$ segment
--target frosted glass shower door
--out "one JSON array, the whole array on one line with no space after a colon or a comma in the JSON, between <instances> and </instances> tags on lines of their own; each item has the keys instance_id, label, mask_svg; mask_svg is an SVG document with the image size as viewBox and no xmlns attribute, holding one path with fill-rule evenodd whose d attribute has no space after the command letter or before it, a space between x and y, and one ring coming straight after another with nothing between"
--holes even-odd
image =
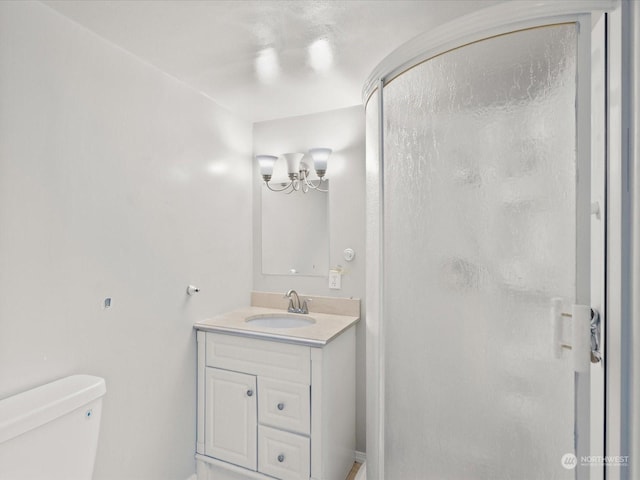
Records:
<instances>
[{"instance_id":1,"label":"frosted glass shower door","mask_svg":"<svg viewBox=\"0 0 640 480\"><path fill-rule=\"evenodd\" d=\"M576 127L577 25L561 24L502 35L456 49L419 64L388 83L383 89L384 199L383 235L384 401L384 476L386 480L573 479L576 471L562 467L561 456L574 452L574 373L570 358L556 359L552 352L549 313L551 298L562 297L567 308L577 300L580 242L589 241L577 235L577 190Z\"/></svg>"}]
</instances>

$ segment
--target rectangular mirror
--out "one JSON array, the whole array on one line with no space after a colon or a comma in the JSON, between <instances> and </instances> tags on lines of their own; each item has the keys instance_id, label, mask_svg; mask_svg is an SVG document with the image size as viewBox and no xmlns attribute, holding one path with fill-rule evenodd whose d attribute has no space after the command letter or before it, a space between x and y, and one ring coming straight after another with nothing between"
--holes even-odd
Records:
<instances>
[{"instance_id":1,"label":"rectangular mirror","mask_svg":"<svg viewBox=\"0 0 640 480\"><path fill-rule=\"evenodd\" d=\"M261 208L262 230L262 274L324 276L328 275L329 263L328 192L310 190L306 193L295 191L289 194L271 191L262 184ZM323 182L323 188L328 189L329 181Z\"/></svg>"}]
</instances>

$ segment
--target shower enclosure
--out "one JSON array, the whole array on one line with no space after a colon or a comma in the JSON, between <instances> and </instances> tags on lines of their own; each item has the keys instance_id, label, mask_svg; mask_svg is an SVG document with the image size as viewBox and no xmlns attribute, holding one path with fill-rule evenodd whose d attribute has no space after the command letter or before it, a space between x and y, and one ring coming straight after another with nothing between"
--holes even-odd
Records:
<instances>
[{"instance_id":1,"label":"shower enclosure","mask_svg":"<svg viewBox=\"0 0 640 480\"><path fill-rule=\"evenodd\" d=\"M596 353L584 363L579 358L578 337L590 339L590 325L569 316L575 304L604 313L604 61L605 12L613 3L575 1L523 6L500 5L408 43L389 56L374 72L364 90L367 121L368 268L367 313L368 398L367 469L369 480L476 479L543 479L602 478L603 468L586 462L585 456L604 455L603 364Z\"/></svg>"}]
</instances>

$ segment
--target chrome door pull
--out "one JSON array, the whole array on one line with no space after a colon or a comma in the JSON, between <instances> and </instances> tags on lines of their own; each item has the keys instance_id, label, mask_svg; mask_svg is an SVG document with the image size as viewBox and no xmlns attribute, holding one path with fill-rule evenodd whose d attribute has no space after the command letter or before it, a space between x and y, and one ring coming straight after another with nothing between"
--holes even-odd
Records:
<instances>
[{"instance_id":1,"label":"chrome door pull","mask_svg":"<svg viewBox=\"0 0 640 480\"><path fill-rule=\"evenodd\" d=\"M600 315L598 311L592 308L591 310L590 333L591 331L591 363L598 363L602 361L602 355L600 351L601 331L601 322Z\"/></svg>"}]
</instances>

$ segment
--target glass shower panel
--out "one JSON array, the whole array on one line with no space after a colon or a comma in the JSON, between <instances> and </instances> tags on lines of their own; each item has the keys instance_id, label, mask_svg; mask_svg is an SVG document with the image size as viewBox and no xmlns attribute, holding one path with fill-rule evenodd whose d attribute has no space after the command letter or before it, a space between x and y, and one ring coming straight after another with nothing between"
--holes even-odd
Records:
<instances>
[{"instance_id":1,"label":"glass shower panel","mask_svg":"<svg viewBox=\"0 0 640 480\"><path fill-rule=\"evenodd\" d=\"M430 59L399 76L384 88L384 355L385 387L384 412L385 480L572 479L575 472L561 467L561 456L574 451L574 378L570 359L555 359L551 349L550 298L563 297L569 304L576 296L576 66L577 34L575 24L563 24L511 33L474 43Z\"/></svg>"}]
</instances>

